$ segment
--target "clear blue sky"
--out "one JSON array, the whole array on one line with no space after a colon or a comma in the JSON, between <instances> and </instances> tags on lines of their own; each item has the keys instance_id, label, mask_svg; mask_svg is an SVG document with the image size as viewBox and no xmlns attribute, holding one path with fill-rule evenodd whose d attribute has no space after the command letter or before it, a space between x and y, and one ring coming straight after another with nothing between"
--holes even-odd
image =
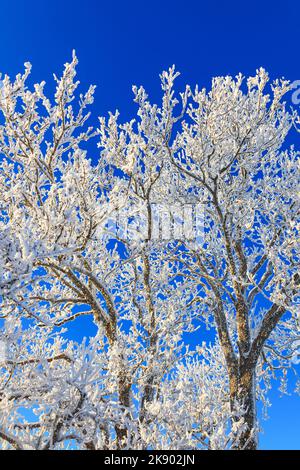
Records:
<instances>
[{"instance_id":1,"label":"clear blue sky","mask_svg":"<svg viewBox=\"0 0 300 470\"><path fill-rule=\"evenodd\" d=\"M124 119L130 118L135 109L131 99L131 84L143 84L150 92L150 96L155 100L160 94L158 75L161 71L174 63L182 73L181 82L208 86L212 76L238 73L253 74L258 67L264 66L273 78L283 76L292 80L300 79L300 0L270 1L265 0L246 2L241 1L161 0L105 0L59 0L44 1L28 0L2 0L0 4L0 72L15 74L21 71L24 61L32 62L34 80L51 82L53 72L60 73L63 63L70 59L72 49L76 49L80 62L79 77L83 85L97 84L96 104L94 108L95 115L105 114L109 110L119 109ZM300 399L295 396L280 398L275 390L272 394L273 405L270 411L270 419L264 423L266 433L261 438L261 448L300 449Z\"/></svg>"}]
</instances>

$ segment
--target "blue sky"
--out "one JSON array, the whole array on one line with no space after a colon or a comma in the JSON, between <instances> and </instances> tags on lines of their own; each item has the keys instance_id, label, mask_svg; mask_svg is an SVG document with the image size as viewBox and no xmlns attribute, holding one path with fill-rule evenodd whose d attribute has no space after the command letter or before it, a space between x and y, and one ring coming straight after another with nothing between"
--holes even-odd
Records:
<instances>
[{"instance_id":1,"label":"blue sky","mask_svg":"<svg viewBox=\"0 0 300 470\"><path fill-rule=\"evenodd\" d=\"M101 115L118 108L124 120L131 117L135 109L132 101L131 84L144 85L153 100L160 97L159 73L174 63L182 74L178 85L186 83L208 86L212 76L238 73L253 74L258 67L264 66L273 78L283 76L292 80L300 79L299 49L300 43L300 2L296 0L277 1L255 0L248 2L215 0L211 2L198 0L139 0L116 1L90 0L53 0L46 2L31 0L2 0L0 6L0 71L12 75L22 71L23 63L29 60L33 65L33 77L35 81L45 80L51 84L52 72L59 73L62 69L62 64L71 58L71 50L75 48L80 61L79 77L84 87L91 83L97 85L96 102L94 108L94 116ZM265 434L260 437L261 448L300 449L300 434L299 430L300 414L299 398L295 396L280 398L278 391L272 391L273 404L269 413L271 418L264 424Z\"/></svg>"}]
</instances>

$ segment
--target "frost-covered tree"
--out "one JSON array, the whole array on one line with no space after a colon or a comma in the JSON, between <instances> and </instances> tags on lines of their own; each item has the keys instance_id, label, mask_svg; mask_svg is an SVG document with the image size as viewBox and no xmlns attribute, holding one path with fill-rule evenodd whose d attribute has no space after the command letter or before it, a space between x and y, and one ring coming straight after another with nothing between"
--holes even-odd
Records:
<instances>
[{"instance_id":1,"label":"frost-covered tree","mask_svg":"<svg viewBox=\"0 0 300 470\"><path fill-rule=\"evenodd\" d=\"M105 360L102 367L98 367L99 379L105 382L105 393L109 398L105 404L109 424L99 428L101 437L89 444L91 448L148 447L143 437L143 426L148 426L151 419L147 407L159 390L160 383L178 360L188 353L181 340L184 331L190 331L192 309L185 309L187 300L191 295L188 288L179 290L168 282L173 270L162 262L165 256L164 247L131 243L110 232L109 217L127 203L128 209L136 200L136 194L129 192L129 183L122 165L123 177L114 176L116 165L114 155L117 149L110 150L103 132L103 119L100 132L101 158L91 163L81 145L93 135L93 129L83 130L88 115L84 113L85 107L92 102L93 87L81 98L76 113L72 104L78 84L75 80L76 56L71 63L66 65L62 78L58 80L53 104L44 97L42 84L29 91L26 84L28 72L11 82L8 77L4 78L2 109L2 143L1 190L2 194L1 241L2 265L1 289L2 301L1 317L8 321L12 317L25 319L34 330L43 329L51 335L59 331L80 316L89 315L96 326L102 342L100 351ZM72 362L61 359L62 351L49 358L34 358L28 341L21 361L4 362L4 373L18 380L16 365L21 367L19 374L26 376L22 368L29 365L31 374L34 368L39 382L43 362L60 371L58 393L49 400L47 395L29 392L19 395L12 404L17 414L27 400L28 408L43 404L41 417L50 414L54 406L61 422L60 397L65 389L62 371L68 376ZM47 434L34 433L33 448L55 447L66 440L61 423L56 430L51 420L51 432L44 425L39 427ZM11 436L13 431L19 433L20 427L11 428L8 421L8 431L3 431L2 436ZM83 441L72 428L72 434L77 443ZM36 347L43 350L43 343L51 341L45 333L44 341ZM68 426L73 426L73 420L66 418ZM80 413L73 402L70 407ZM8 383L16 389L11 377ZM29 381L24 386L32 389ZM112 115L108 122L111 130ZM4 338L8 334L4 325ZM90 357L91 363L99 363Z\"/></svg>"},{"instance_id":2,"label":"frost-covered tree","mask_svg":"<svg viewBox=\"0 0 300 470\"><path fill-rule=\"evenodd\" d=\"M266 368L272 367L273 358L281 363L293 342L298 340L299 266L299 154L294 148L283 150L283 144L296 116L286 111L282 98L288 90L288 82L281 80L273 83L271 96L264 91L269 77L261 68L255 77L248 78L246 92L242 86L242 75L233 79L229 77L213 79L211 92L195 90L186 120L169 149L170 160L185 178L189 187L205 204L205 241L201 248L188 250L181 259L184 264L189 263L188 270L201 279L203 301L199 301L199 307L213 315L222 349L225 355L229 379L231 408L233 414L243 408L246 427L239 440L238 448L256 448L257 442L256 402L255 391L258 378L256 373L260 360Z\"/></svg>"},{"instance_id":3,"label":"frost-covered tree","mask_svg":"<svg viewBox=\"0 0 300 470\"><path fill-rule=\"evenodd\" d=\"M260 382L277 368L282 368L284 372L299 343L298 303L299 295L299 154L294 148L284 148L285 139L293 124L298 124L295 112L288 112L282 99L290 87L286 80L277 80L271 85L270 94L265 91L269 80L265 71L261 69L243 85L243 76L215 78L210 91L195 89L194 93L188 88L180 97L184 105L178 116L174 110L178 103L173 90L173 82L177 75L173 68L162 75L163 102L161 108L150 103L144 89L134 87L135 99L139 106L138 115L140 121L134 129L134 121L121 127L116 140L115 121L111 126L111 136L119 150L117 154L120 163L125 161L134 190L138 190L149 199L169 201L170 196L180 201L188 201L193 197L196 202L203 204L204 216L204 239L202 245L183 241L179 243L177 252L173 249L172 259L176 264L175 273L195 287L192 303L197 305L198 313L215 326L221 348L225 356L233 425L243 417L244 429L233 446L240 448L257 448L256 393L261 394ZM151 171L154 176L148 191L144 191L144 182Z\"/></svg>"},{"instance_id":4,"label":"frost-covered tree","mask_svg":"<svg viewBox=\"0 0 300 470\"><path fill-rule=\"evenodd\" d=\"M172 87L178 74L172 68L161 75L163 98L161 106L151 104L143 88L133 88L138 110L136 120L120 125L118 112L100 120L98 131L85 126L89 115L85 108L93 102L94 86L76 102L76 55L57 81L54 100L46 99L43 82L30 91L27 85L30 67L13 81L5 76L1 90L0 150L1 154L0 283L2 328L1 337L7 351L1 359L0 404L1 411L0 436L2 447L44 449L66 448L107 449L123 448L256 449L258 426L255 401L261 400L266 404L272 375L286 376L299 344L297 305L299 293L299 167L297 150L284 147L285 139L293 124L297 127L297 115L286 110L282 98L289 89L287 81L275 81L271 87L271 96L265 93L268 77L262 69L244 85L242 76L215 78L210 91L187 88L176 98ZM175 210L185 205L202 207L203 229L201 237L191 238L183 231L175 232L180 220L187 230L193 231ZM69 339L78 317L88 315L96 327L97 335L78 344ZM90 138L98 138L99 157L87 158L91 145L83 147ZM215 330L215 345L202 345L205 328ZM194 351L189 346L189 334L198 339L199 347ZM157 223L157 208L164 206L164 214Z\"/></svg>"}]
</instances>

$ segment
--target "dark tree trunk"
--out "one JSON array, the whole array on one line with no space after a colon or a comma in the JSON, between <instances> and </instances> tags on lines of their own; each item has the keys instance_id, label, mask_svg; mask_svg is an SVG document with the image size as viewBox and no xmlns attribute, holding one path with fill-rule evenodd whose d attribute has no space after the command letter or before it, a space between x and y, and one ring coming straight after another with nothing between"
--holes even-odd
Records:
<instances>
[{"instance_id":1,"label":"dark tree trunk","mask_svg":"<svg viewBox=\"0 0 300 470\"><path fill-rule=\"evenodd\" d=\"M119 401L121 406L124 410L128 410L130 406L131 398L131 384L125 372L120 374L118 387L119 389ZM124 448L126 445L126 441L128 436L128 432L127 428L121 425L117 424L115 427L117 438L117 448L120 449Z\"/></svg>"},{"instance_id":2,"label":"dark tree trunk","mask_svg":"<svg viewBox=\"0 0 300 470\"><path fill-rule=\"evenodd\" d=\"M242 416L247 427L242 433L233 447L238 450L257 450L257 434L256 411L255 382L255 368L245 366L240 368L238 376L231 380L231 384L232 384L230 393L232 413L237 417L234 419L240 419L239 411L243 410Z\"/></svg>"}]
</instances>

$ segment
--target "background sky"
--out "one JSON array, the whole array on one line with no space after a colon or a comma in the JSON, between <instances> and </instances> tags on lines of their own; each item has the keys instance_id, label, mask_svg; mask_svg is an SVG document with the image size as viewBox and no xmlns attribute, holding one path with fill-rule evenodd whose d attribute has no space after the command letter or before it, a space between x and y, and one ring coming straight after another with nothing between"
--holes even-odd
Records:
<instances>
[{"instance_id":1,"label":"background sky","mask_svg":"<svg viewBox=\"0 0 300 470\"><path fill-rule=\"evenodd\" d=\"M131 90L132 84L143 85L149 92L151 100L158 100L160 96L159 72L174 64L182 74L178 82L179 87L187 83L208 87L212 77L218 75L254 74L256 69L262 66L268 70L272 78L283 77L293 80L300 80L299 48L300 44L300 0L271 1L263 0L242 1L162 0L105 0L47 0L0 0L0 72L12 75L23 71L23 62L30 61L33 65L33 81L46 80L51 91L52 73L60 74L63 64L71 59L71 50L75 49L79 59L79 78L84 88L91 83L97 85L96 100L93 110L95 116L119 109L124 120L131 118L135 110ZM269 412L270 418L263 423L265 432L260 439L260 447L264 449L300 449L300 400L298 396L281 397L275 388L271 393L273 404Z\"/></svg>"}]
</instances>

